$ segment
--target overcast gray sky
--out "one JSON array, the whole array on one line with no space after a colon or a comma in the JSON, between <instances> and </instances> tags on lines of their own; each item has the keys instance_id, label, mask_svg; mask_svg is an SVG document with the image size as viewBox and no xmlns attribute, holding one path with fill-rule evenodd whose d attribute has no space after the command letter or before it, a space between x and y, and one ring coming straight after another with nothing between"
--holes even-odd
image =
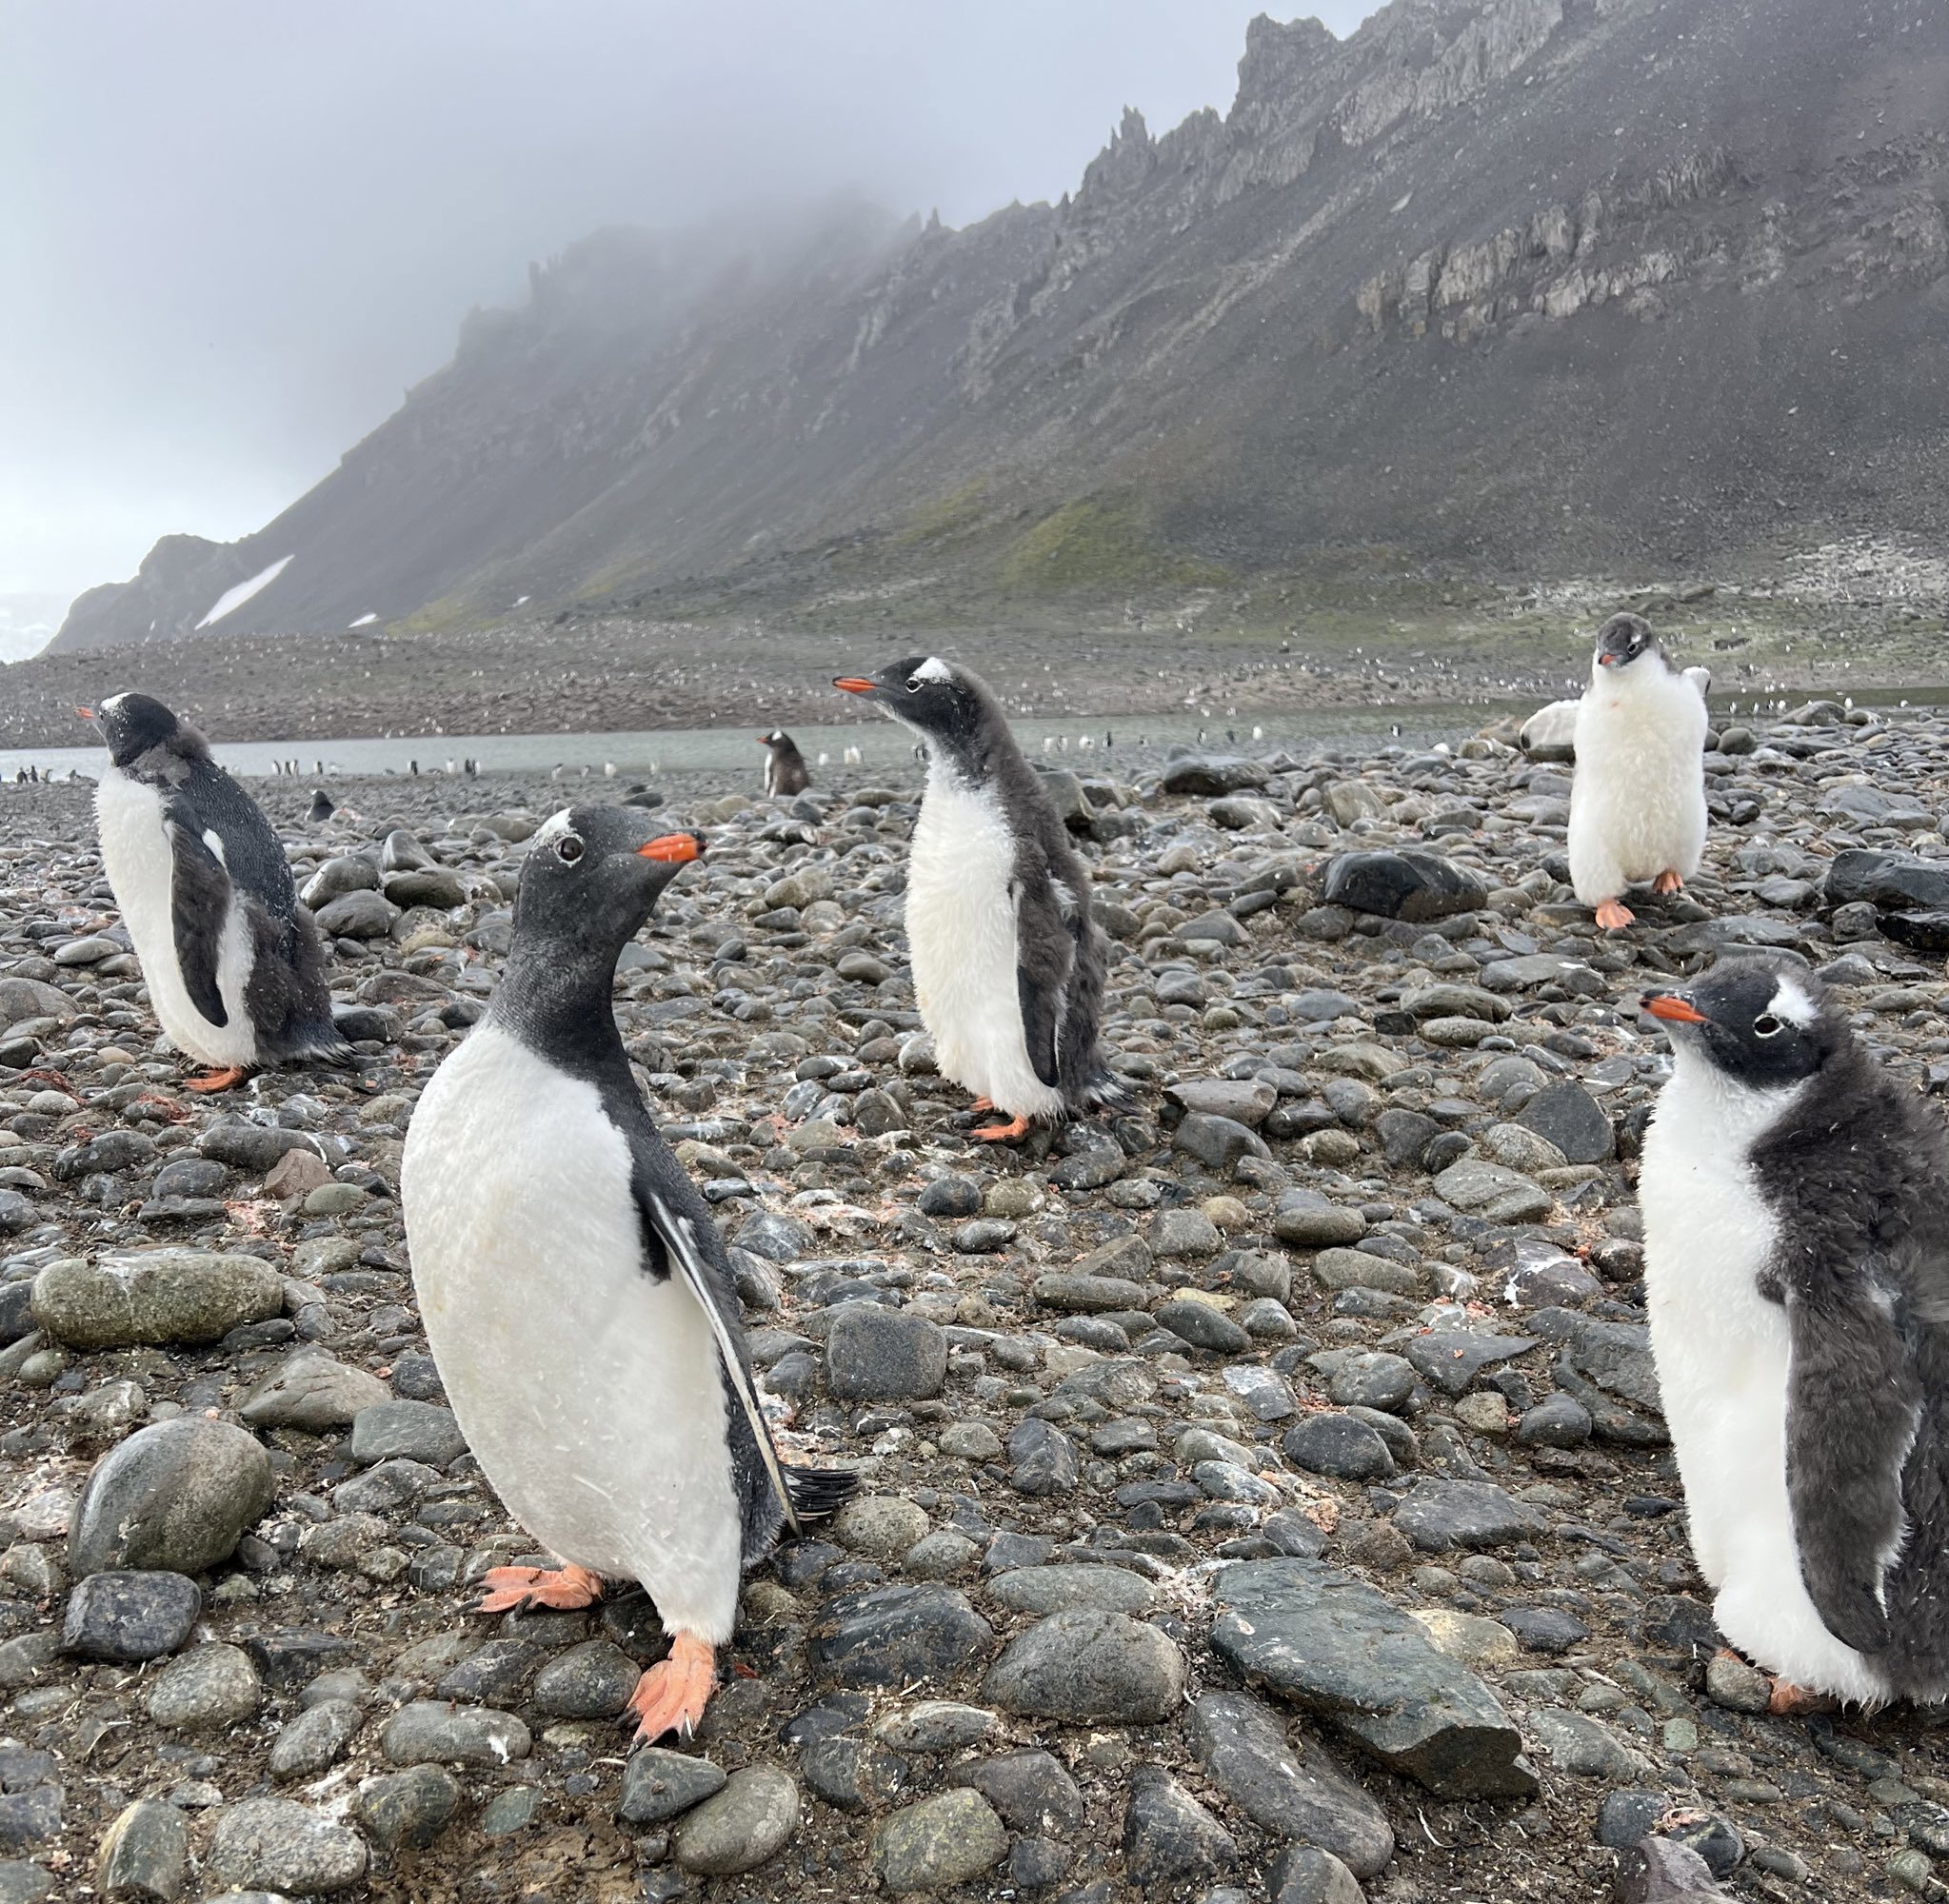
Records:
<instances>
[{"instance_id":1,"label":"overcast gray sky","mask_svg":"<svg viewBox=\"0 0 1949 1904\"><path fill-rule=\"evenodd\" d=\"M900 211L936 208L950 224L1072 188L1128 102L1161 131L1202 105L1229 106L1247 23L1262 0L0 0L0 592L65 593L129 575L159 534L184 529L226 540L262 526L396 407L405 387L446 361L466 309L520 296L525 267L607 222L684 223L726 207L853 186ZM1366 0L1319 0L1310 8L1342 37L1372 9Z\"/></svg>"}]
</instances>

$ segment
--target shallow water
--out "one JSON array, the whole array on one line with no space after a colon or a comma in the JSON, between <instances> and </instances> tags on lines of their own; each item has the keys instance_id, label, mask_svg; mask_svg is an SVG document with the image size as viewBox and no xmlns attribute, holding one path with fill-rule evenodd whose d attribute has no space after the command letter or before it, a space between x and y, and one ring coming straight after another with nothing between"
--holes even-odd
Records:
<instances>
[{"instance_id":1,"label":"shallow water","mask_svg":"<svg viewBox=\"0 0 1949 1904\"><path fill-rule=\"evenodd\" d=\"M640 778L661 769L749 770L756 784L764 763L754 729L726 724L711 727L608 733L379 737L214 744L215 757L231 772L244 777L271 777L280 762L295 760L300 779L410 774L415 761L422 774L441 773L471 757L487 772L565 771L565 776L614 766L617 775ZM1534 702L1298 709L1213 720L1190 715L1017 720L1010 724L1029 756L1072 765L1114 765L1120 755L1144 754L1178 743L1264 752L1395 737L1419 745L1465 738L1494 718L1534 712ZM822 751L837 765L848 745L860 748L862 765L896 764L912 758L912 737L890 719L842 725L797 727L791 731L816 775ZM96 779L108 762L100 747L0 749L0 781L10 782L25 765L64 779L72 771ZM1860 705L1926 707L1949 704L1949 688L1860 691L1853 697ZM1729 703L1750 707L1736 696L1713 696L1715 716L1727 719Z\"/></svg>"}]
</instances>

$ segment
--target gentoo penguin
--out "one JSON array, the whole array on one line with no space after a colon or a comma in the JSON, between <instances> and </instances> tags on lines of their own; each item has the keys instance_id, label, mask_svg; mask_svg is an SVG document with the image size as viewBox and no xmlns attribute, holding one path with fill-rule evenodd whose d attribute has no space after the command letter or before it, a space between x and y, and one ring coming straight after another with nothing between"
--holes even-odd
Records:
<instances>
[{"instance_id":1,"label":"gentoo penguin","mask_svg":"<svg viewBox=\"0 0 1949 1904\"><path fill-rule=\"evenodd\" d=\"M916 656L887 667L875 677L839 677L836 686L870 698L923 739L928 770L907 878L905 919L917 998L942 1073L977 1094L976 1112L1000 1111L1008 1121L975 1133L982 1140L1020 1139L1035 1118L1056 1119L1121 1099L1097 1040L1106 964L1104 939L1088 905L1088 875L1038 776L1023 755L990 689L969 670L941 659Z\"/></svg>"},{"instance_id":2,"label":"gentoo penguin","mask_svg":"<svg viewBox=\"0 0 1949 1904\"><path fill-rule=\"evenodd\" d=\"M758 743L768 750L765 772L766 792L773 796L791 796L805 790L811 783L811 777L802 754L790 737L779 728L760 737Z\"/></svg>"},{"instance_id":3,"label":"gentoo penguin","mask_svg":"<svg viewBox=\"0 0 1949 1904\"><path fill-rule=\"evenodd\" d=\"M1870 1703L1949 1699L1949 1136L1920 1098L1879 1070L1814 978L1797 962L1778 955L1729 960L1693 986L1646 996L1643 1007L1672 1031L1676 1061L1644 1140L1641 1187L1650 1332L1665 1415L1685 1490L1693 1549L1723 1636L1777 1678L1775 1709L1795 1710L1805 1693Z\"/></svg>"},{"instance_id":4,"label":"gentoo penguin","mask_svg":"<svg viewBox=\"0 0 1949 1904\"><path fill-rule=\"evenodd\" d=\"M672 1639L669 1656L643 1676L630 1703L644 1738L695 1726L712 1688L714 1650L731 1636L742 1574L785 1526L835 1507L854 1483L849 1472L787 1467L779 1459L748 1368L732 1268L708 1207L659 1136L630 1071L609 1000L617 961L670 880L702 850L694 834L655 835L637 808L586 805L558 813L536 833L519 882L508 962L486 1016L427 1086L412 1120L402 1163L402 1196L412 1271L426 1330L449 1400L473 1453L512 1517L566 1563L558 1570L491 1569L480 1611L588 1605L607 1579L641 1582Z\"/></svg>"},{"instance_id":5,"label":"gentoo penguin","mask_svg":"<svg viewBox=\"0 0 1949 1904\"><path fill-rule=\"evenodd\" d=\"M78 713L96 724L111 754L94 798L104 865L142 967L157 1020L181 1051L217 1069L189 1081L189 1089L205 1093L228 1088L258 1068L310 1060L350 1062L351 1051L334 1026L322 946L308 912L300 904L283 849L256 803L212 759L206 741L159 702L139 693L123 693Z\"/></svg>"},{"instance_id":6,"label":"gentoo penguin","mask_svg":"<svg viewBox=\"0 0 1949 1904\"><path fill-rule=\"evenodd\" d=\"M323 786L314 790L311 805L308 817L308 823L318 824L329 820L337 809Z\"/></svg>"},{"instance_id":7,"label":"gentoo penguin","mask_svg":"<svg viewBox=\"0 0 1949 1904\"><path fill-rule=\"evenodd\" d=\"M1642 617L1618 613L1598 632L1589 686L1579 704L1567 847L1574 890L1606 930L1621 929L1634 919L1621 899L1629 883L1650 881L1659 893L1677 891L1700 864L1707 824L1702 759L1707 718L1705 703L1697 685L1675 669Z\"/></svg>"}]
</instances>

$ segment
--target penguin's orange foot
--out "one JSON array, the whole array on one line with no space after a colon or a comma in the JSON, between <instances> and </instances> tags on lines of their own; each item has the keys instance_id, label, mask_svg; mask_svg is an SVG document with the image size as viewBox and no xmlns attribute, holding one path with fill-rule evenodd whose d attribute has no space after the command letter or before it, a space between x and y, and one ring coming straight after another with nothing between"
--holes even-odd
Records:
<instances>
[{"instance_id":1,"label":"penguin's orange foot","mask_svg":"<svg viewBox=\"0 0 1949 1904\"><path fill-rule=\"evenodd\" d=\"M1659 874L1653 884L1654 893L1667 894L1683 890L1683 879L1676 870L1668 869Z\"/></svg>"},{"instance_id":2,"label":"penguin's orange foot","mask_svg":"<svg viewBox=\"0 0 1949 1904\"><path fill-rule=\"evenodd\" d=\"M603 1582L599 1576L573 1564L556 1570L507 1567L489 1569L482 1577L482 1584L489 1591L475 1610L480 1613L495 1613L534 1606L569 1611L589 1606L602 1596Z\"/></svg>"},{"instance_id":3,"label":"penguin's orange foot","mask_svg":"<svg viewBox=\"0 0 1949 1904\"><path fill-rule=\"evenodd\" d=\"M1030 1121L1025 1116L1018 1116L1004 1123L969 1132L970 1140L988 1142L1019 1140L1029 1133Z\"/></svg>"},{"instance_id":4,"label":"penguin's orange foot","mask_svg":"<svg viewBox=\"0 0 1949 1904\"><path fill-rule=\"evenodd\" d=\"M1596 922L1602 928L1610 931L1621 930L1634 922L1634 914L1618 900L1610 899L1600 902L1595 910Z\"/></svg>"},{"instance_id":5,"label":"penguin's orange foot","mask_svg":"<svg viewBox=\"0 0 1949 1904\"><path fill-rule=\"evenodd\" d=\"M1771 1680L1772 1688L1768 1710L1771 1715L1790 1716L1833 1712L1839 1710L1839 1701L1831 1696L1812 1692L1783 1678L1776 1677Z\"/></svg>"},{"instance_id":6,"label":"penguin's orange foot","mask_svg":"<svg viewBox=\"0 0 1949 1904\"><path fill-rule=\"evenodd\" d=\"M210 1094L230 1088L246 1080L249 1074L243 1066L229 1066L214 1070L186 1081L185 1089L201 1094Z\"/></svg>"},{"instance_id":7,"label":"penguin's orange foot","mask_svg":"<svg viewBox=\"0 0 1949 1904\"><path fill-rule=\"evenodd\" d=\"M980 1096L975 1098L969 1107L970 1114L978 1116L991 1112L996 1108L991 1099L985 1096Z\"/></svg>"},{"instance_id":8,"label":"penguin's orange foot","mask_svg":"<svg viewBox=\"0 0 1949 1904\"><path fill-rule=\"evenodd\" d=\"M673 1730L686 1736L695 1731L714 1687L714 1650L709 1642L694 1635L679 1632L673 1636L669 1656L643 1675L626 1708L638 1717L636 1739L648 1743Z\"/></svg>"}]
</instances>

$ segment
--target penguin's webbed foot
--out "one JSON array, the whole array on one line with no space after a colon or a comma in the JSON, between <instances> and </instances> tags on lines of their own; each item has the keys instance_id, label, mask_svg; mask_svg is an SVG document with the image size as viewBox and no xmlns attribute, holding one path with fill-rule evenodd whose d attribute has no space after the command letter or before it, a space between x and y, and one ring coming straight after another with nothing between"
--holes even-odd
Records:
<instances>
[{"instance_id":1,"label":"penguin's webbed foot","mask_svg":"<svg viewBox=\"0 0 1949 1904\"><path fill-rule=\"evenodd\" d=\"M1839 1701L1832 1696L1810 1691L1781 1677L1773 1677L1768 1711L1773 1716L1795 1716L1839 1711Z\"/></svg>"},{"instance_id":2,"label":"penguin's webbed foot","mask_svg":"<svg viewBox=\"0 0 1949 1904\"><path fill-rule=\"evenodd\" d=\"M1653 883L1653 891L1658 894L1669 894L1682 890L1684 882L1681 874L1671 868L1659 874Z\"/></svg>"},{"instance_id":3,"label":"penguin's webbed foot","mask_svg":"<svg viewBox=\"0 0 1949 1904\"><path fill-rule=\"evenodd\" d=\"M1634 914L1617 899L1608 899L1599 903L1594 911L1597 924L1607 931L1621 930L1634 922Z\"/></svg>"},{"instance_id":4,"label":"penguin's webbed foot","mask_svg":"<svg viewBox=\"0 0 1949 1904\"><path fill-rule=\"evenodd\" d=\"M251 1074L244 1067L232 1065L214 1070L186 1081L185 1089L200 1094L209 1094L229 1089L245 1081Z\"/></svg>"},{"instance_id":5,"label":"penguin's webbed foot","mask_svg":"<svg viewBox=\"0 0 1949 1904\"><path fill-rule=\"evenodd\" d=\"M535 1606L560 1610L575 1610L588 1606L601 1597L604 1583L598 1575L570 1563L558 1570L513 1567L490 1568L482 1577L481 1584L489 1590L475 1612L496 1613Z\"/></svg>"},{"instance_id":6,"label":"penguin's webbed foot","mask_svg":"<svg viewBox=\"0 0 1949 1904\"><path fill-rule=\"evenodd\" d=\"M1031 1121L1024 1116L1018 1116L1004 1123L974 1130L968 1133L970 1140L984 1142L1009 1141L1019 1140L1028 1135Z\"/></svg>"},{"instance_id":7,"label":"penguin's webbed foot","mask_svg":"<svg viewBox=\"0 0 1949 1904\"><path fill-rule=\"evenodd\" d=\"M636 1739L647 1743L673 1730L686 1737L696 1731L714 1686L714 1647L700 1636L679 1631L673 1636L669 1656L642 1675L626 1709L638 1716Z\"/></svg>"},{"instance_id":8,"label":"penguin's webbed foot","mask_svg":"<svg viewBox=\"0 0 1949 1904\"><path fill-rule=\"evenodd\" d=\"M970 1115L978 1116L992 1112L997 1109L991 1099L986 1096L977 1096L968 1107Z\"/></svg>"}]
</instances>

